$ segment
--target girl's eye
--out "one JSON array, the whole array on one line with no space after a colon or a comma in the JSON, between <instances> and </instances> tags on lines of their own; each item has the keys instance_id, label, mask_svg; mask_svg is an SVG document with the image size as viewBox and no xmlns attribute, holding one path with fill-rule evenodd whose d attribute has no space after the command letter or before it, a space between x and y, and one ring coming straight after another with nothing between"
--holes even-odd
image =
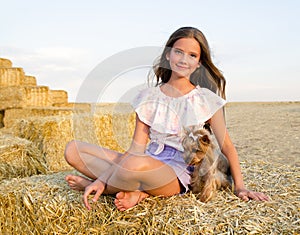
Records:
<instances>
[{"instance_id":1,"label":"girl's eye","mask_svg":"<svg viewBox=\"0 0 300 235\"><path fill-rule=\"evenodd\" d=\"M180 55L184 53L183 52L179 50L175 50L175 53Z\"/></svg>"},{"instance_id":2,"label":"girl's eye","mask_svg":"<svg viewBox=\"0 0 300 235\"><path fill-rule=\"evenodd\" d=\"M194 54L189 55L193 58L196 58L198 56Z\"/></svg>"}]
</instances>

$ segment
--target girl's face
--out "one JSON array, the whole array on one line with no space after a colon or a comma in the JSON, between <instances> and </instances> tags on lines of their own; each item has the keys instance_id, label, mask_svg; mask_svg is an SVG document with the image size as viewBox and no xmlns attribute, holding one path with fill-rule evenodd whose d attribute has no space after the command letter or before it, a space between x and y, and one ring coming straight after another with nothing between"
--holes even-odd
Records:
<instances>
[{"instance_id":1,"label":"girl's face","mask_svg":"<svg viewBox=\"0 0 300 235\"><path fill-rule=\"evenodd\" d=\"M169 60L170 66L173 74L179 77L184 77L189 78L192 73L199 67L200 67L200 59L201 49L199 44L198 41L193 38L181 38L176 41L170 51L166 56L167 60Z\"/></svg>"}]
</instances>

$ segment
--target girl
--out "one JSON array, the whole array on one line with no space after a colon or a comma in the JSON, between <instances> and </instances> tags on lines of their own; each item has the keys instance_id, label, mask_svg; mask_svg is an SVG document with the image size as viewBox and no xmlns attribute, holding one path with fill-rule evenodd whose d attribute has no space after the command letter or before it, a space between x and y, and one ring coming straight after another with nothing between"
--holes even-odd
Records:
<instances>
[{"instance_id":1,"label":"girl","mask_svg":"<svg viewBox=\"0 0 300 235\"><path fill-rule=\"evenodd\" d=\"M238 158L237 152L231 141L225 126L223 111L225 103L225 79L218 69L213 64L207 42L202 32L195 28L189 27L183 27L174 32L170 37L159 60L154 67L154 72L157 82L156 86L146 89L139 94L132 104L136 112L136 125L131 146L127 152L123 154L97 146L77 141L68 142L65 152L66 161L86 177L71 175L66 176L66 181L72 189L84 191L83 197L85 206L90 209L88 197L91 193L96 193L91 201L96 202L101 194L116 194L115 205L121 211L131 208L150 195L166 197L187 192L191 173L187 169L187 165L182 158L183 150L181 141L184 127L195 125L201 127L208 121L218 141L221 150L228 160L235 187L235 195L246 201L250 199L265 201L269 198L262 193L250 191L245 188Z\"/></svg>"}]
</instances>

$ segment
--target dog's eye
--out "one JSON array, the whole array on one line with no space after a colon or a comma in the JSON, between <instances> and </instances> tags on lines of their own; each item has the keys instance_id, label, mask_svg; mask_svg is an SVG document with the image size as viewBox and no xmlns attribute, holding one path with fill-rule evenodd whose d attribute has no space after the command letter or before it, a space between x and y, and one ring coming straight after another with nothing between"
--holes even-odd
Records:
<instances>
[{"instance_id":1,"label":"dog's eye","mask_svg":"<svg viewBox=\"0 0 300 235\"><path fill-rule=\"evenodd\" d=\"M209 144L210 142L210 140L208 136L206 135L205 135L201 137L201 141L203 141L205 143Z\"/></svg>"}]
</instances>

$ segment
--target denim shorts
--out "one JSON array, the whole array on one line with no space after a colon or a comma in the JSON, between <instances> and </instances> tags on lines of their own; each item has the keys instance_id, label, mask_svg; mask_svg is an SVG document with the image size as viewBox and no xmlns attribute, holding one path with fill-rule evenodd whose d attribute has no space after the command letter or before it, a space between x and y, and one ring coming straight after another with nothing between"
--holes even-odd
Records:
<instances>
[{"instance_id":1,"label":"denim shorts","mask_svg":"<svg viewBox=\"0 0 300 235\"><path fill-rule=\"evenodd\" d=\"M190 173L188 169L187 170L188 166L185 162L183 158L183 152L180 151L170 146L166 145L165 144L163 150L159 153L157 154L155 153L158 147L158 144L153 142L154 143L149 144L149 145L145 153L150 156L166 164L171 167L174 171L182 187L181 191L181 195L187 192L189 188L190 180Z\"/></svg>"}]
</instances>

